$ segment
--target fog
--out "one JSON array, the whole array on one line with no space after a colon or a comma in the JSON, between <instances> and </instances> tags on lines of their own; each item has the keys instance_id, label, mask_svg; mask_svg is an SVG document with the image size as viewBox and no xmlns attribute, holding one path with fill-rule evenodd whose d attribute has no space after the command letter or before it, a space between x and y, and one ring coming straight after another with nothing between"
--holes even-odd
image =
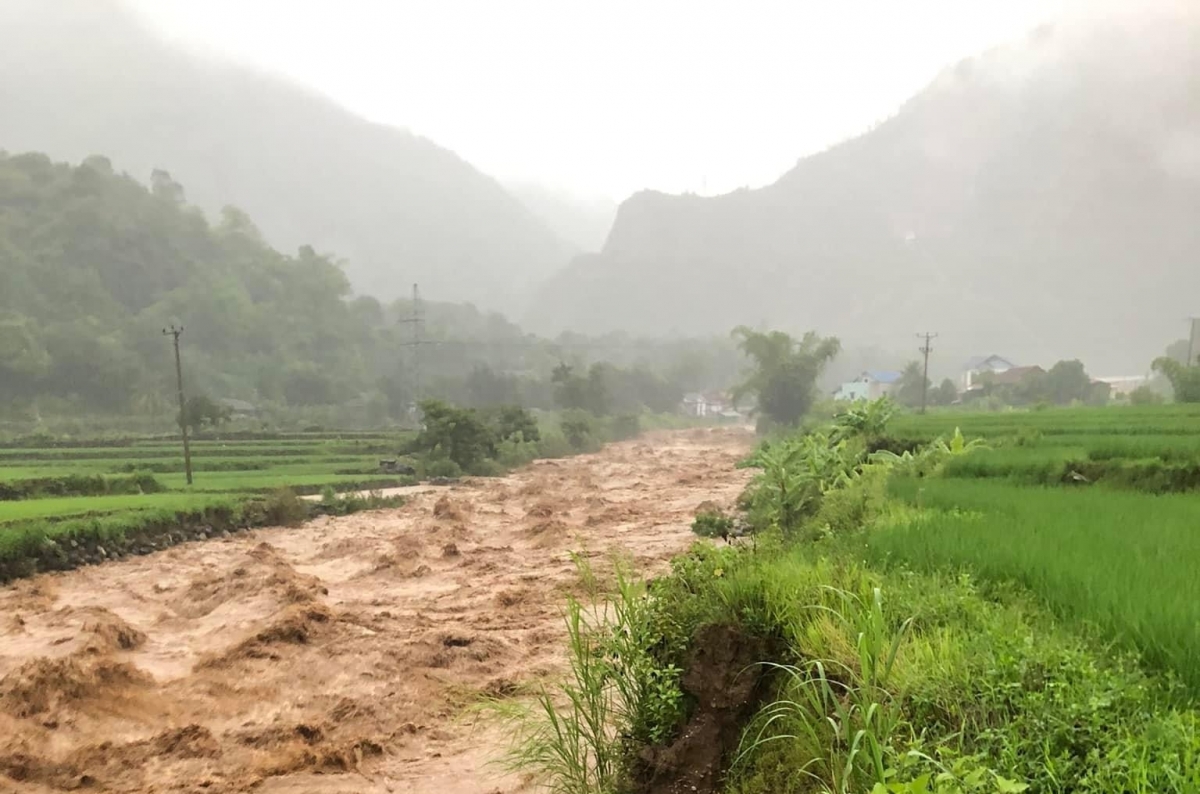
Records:
<instances>
[{"instance_id":1,"label":"fog","mask_svg":"<svg viewBox=\"0 0 1200 794\"><path fill-rule=\"evenodd\" d=\"M0 149L77 163L96 154L144 185L158 168L214 223L233 205L264 243L288 255L307 243L346 273L350 292L388 305L418 282L429 299L494 311L544 337L567 331L635 337L724 337L737 324L837 334L847 349L843 366L899 366L915 356L916 331L940 332L934 373L953 375L968 356L997 353L1030 365L1080 357L1095 374L1138 374L1187 328L1184 318L1200 312L1200 230L1200 9L1187 2L848 3L831 7L761 2L731 12L722 4L599 5L450 3L316 4L3 0L0 14ZM33 276L6 274L9 295L45 293ZM7 249L36 260L24 238L10 237ZM88 239L88 246L149 245Z\"/></svg>"}]
</instances>

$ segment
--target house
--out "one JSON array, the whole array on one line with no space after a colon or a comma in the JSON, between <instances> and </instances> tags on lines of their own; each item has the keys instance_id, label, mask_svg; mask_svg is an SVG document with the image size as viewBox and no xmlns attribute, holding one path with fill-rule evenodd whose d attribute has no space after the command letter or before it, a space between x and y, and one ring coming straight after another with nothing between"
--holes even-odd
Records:
<instances>
[{"instance_id":1,"label":"house","mask_svg":"<svg viewBox=\"0 0 1200 794\"><path fill-rule=\"evenodd\" d=\"M973 357L964 365L960 380L960 391L967 391L978 386L979 376L985 373L1001 374L1017 366L1012 361L995 354Z\"/></svg>"},{"instance_id":2,"label":"house","mask_svg":"<svg viewBox=\"0 0 1200 794\"><path fill-rule=\"evenodd\" d=\"M222 407L228 411L231 418L251 418L257 416L258 410L254 405L248 402L241 400L229 398L222 398L217 401Z\"/></svg>"},{"instance_id":3,"label":"house","mask_svg":"<svg viewBox=\"0 0 1200 794\"><path fill-rule=\"evenodd\" d=\"M733 409L731 401L726 395L718 393L687 393L683 399L683 412L688 415L698 417L715 417Z\"/></svg>"},{"instance_id":4,"label":"house","mask_svg":"<svg viewBox=\"0 0 1200 794\"><path fill-rule=\"evenodd\" d=\"M1029 366L1014 366L1007 369L991 373L989 379L991 383L998 385L1016 385L1020 383L1027 377L1037 375L1044 375L1045 371L1042 367L1035 365Z\"/></svg>"},{"instance_id":5,"label":"house","mask_svg":"<svg viewBox=\"0 0 1200 794\"><path fill-rule=\"evenodd\" d=\"M1102 383L1107 384L1110 388L1110 394L1114 396L1120 396L1127 395L1139 387L1148 383L1148 378L1144 376L1108 376L1094 378L1092 383Z\"/></svg>"},{"instance_id":6,"label":"house","mask_svg":"<svg viewBox=\"0 0 1200 794\"><path fill-rule=\"evenodd\" d=\"M901 373L894 371L864 371L855 379L842 384L833 396L835 400L844 401L873 400L888 394L900 379Z\"/></svg>"}]
</instances>

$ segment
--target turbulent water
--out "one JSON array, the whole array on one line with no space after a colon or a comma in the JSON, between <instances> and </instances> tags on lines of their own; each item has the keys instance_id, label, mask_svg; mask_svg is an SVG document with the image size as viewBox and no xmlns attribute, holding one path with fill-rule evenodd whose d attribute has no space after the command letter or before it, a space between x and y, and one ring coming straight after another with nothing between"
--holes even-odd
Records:
<instances>
[{"instance_id":1,"label":"turbulent water","mask_svg":"<svg viewBox=\"0 0 1200 794\"><path fill-rule=\"evenodd\" d=\"M78 788L119 792L203 791L322 792L513 792L525 790L522 780L503 777L490 763L503 744L496 728L470 720L464 707L481 693L505 697L562 667L564 596L583 585L568 551L584 551L603 575L615 550L646 570L660 565L691 542L690 523L696 506L707 499L731 505L747 476L733 467L752 441L745 432L694 430L610 446L597 455L538 463L509 477L418 493L402 508L313 522L300 529L265 529L218 541L187 544L158 554L20 582L0 592L0 791L48 792Z\"/></svg>"}]
</instances>

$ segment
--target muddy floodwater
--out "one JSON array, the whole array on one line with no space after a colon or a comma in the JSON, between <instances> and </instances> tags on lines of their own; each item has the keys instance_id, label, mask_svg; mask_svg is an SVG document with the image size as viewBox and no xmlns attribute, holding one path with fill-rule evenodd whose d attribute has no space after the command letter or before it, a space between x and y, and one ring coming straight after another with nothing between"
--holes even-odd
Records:
<instances>
[{"instance_id":1,"label":"muddy floodwater","mask_svg":"<svg viewBox=\"0 0 1200 794\"><path fill-rule=\"evenodd\" d=\"M582 586L570 552L583 552L601 572L617 550L641 570L655 570L692 541L690 524L696 506L707 500L731 506L749 474L733 467L753 441L744 430L708 429L659 434L609 447L599 454L535 464L511 476L415 493L402 508L315 521L298 529L264 529L66 573L38 576L0 590L0 792L102 791L121 792L406 792L452 794L525 791L525 781L503 775L491 762L504 744L496 728L479 721L468 706L482 695L518 696L526 684L557 673L564 663L562 613L565 597Z\"/></svg>"}]
</instances>

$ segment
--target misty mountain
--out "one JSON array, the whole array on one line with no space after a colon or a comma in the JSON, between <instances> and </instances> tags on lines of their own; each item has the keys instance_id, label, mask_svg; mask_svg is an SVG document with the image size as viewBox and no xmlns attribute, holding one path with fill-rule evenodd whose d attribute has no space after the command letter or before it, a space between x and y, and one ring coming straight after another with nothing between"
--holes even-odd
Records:
<instances>
[{"instance_id":1,"label":"misty mountain","mask_svg":"<svg viewBox=\"0 0 1200 794\"><path fill-rule=\"evenodd\" d=\"M601 198L588 199L537 184L508 182L504 186L548 227L562 238L585 252L595 252L601 250L615 218L617 207L616 202Z\"/></svg>"},{"instance_id":2,"label":"misty mountain","mask_svg":"<svg viewBox=\"0 0 1200 794\"><path fill-rule=\"evenodd\" d=\"M713 332L744 323L839 334L843 341L908 346L918 330L940 331L939 352L997 353L1032 364L1080 356L1094 372L1141 371L1200 306L1200 13L1177 10L1170 15L1041 29L1019 42L950 67L892 117L861 136L801 161L773 185L711 198L643 192L623 202L602 253L578 257L542 291L530 320L539 327Z\"/></svg>"},{"instance_id":3,"label":"misty mountain","mask_svg":"<svg viewBox=\"0 0 1200 794\"><path fill-rule=\"evenodd\" d=\"M188 199L214 215L225 205L236 205L254 218L271 245L290 250L304 243L348 257L347 272L356 289L386 300L406 292L418 281L425 295L512 310L521 306L533 285L566 262L573 250L496 182L449 151L415 134L362 120L323 97L278 78L179 51L158 40L114 0L7 0L0 10L0 149L16 152L32 150L75 162L95 153L109 157L116 168L148 183L152 169L163 169L188 188Z\"/></svg>"}]
</instances>

